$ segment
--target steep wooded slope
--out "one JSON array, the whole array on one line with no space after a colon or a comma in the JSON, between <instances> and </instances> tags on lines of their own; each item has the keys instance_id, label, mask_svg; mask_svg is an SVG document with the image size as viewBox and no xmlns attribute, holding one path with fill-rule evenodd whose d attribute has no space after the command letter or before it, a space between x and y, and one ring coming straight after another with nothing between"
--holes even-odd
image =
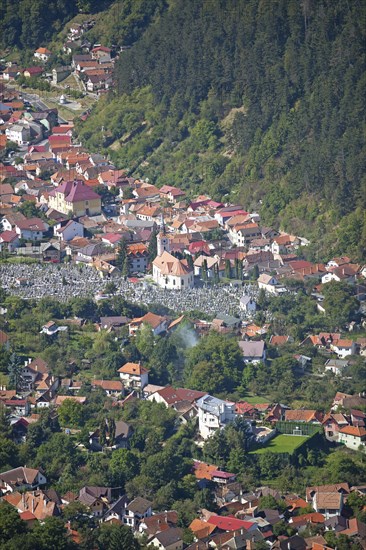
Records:
<instances>
[{"instance_id":1,"label":"steep wooded slope","mask_svg":"<svg viewBox=\"0 0 366 550\"><path fill-rule=\"evenodd\" d=\"M314 242L319 233L324 247L308 249L313 256L320 257L329 251L330 242L335 252L349 251L356 259L364 256L366 247L366 227L365 218L366 196L364 126L365 54L365 3L357 0L303 0L225 0L171 0L169 7L152 24L130 50L122 54L117 71L117 95L101 102L79 133L90 147L108 150L114 160L134 173L148 177L153 181L181 185L193 193L205 191L217 198L229 194L231 199L243 201L247 207L259 207L266 222L308 235Z\"/></svg>"}]
</instances>

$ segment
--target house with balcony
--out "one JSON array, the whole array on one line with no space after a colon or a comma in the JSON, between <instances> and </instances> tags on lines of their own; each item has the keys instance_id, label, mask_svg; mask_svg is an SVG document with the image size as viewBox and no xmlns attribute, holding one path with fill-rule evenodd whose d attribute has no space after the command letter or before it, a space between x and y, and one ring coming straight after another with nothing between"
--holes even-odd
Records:
<instances>
[{"instance_id":1,"label":"house with balcony","mask_svg":"<svg viewBox=\"0 0 366 550\"><path fill-rule=\"evenodd\" d=\"M121 367L118 371L120 376L121 381L126 388L142 390L148 383L148 370L139 363L128 362Z\"/></svg>"},{"instance_id":2,"label":"house with balcony","mask_svg":"<svg viewBox=\"0 0 366 550\"><path fill-rule=\"evenodd\" d=\"M199 429L200 436L205 440L215 433L218 429L222 429L235 420L235 403L230 402L219 399L210 395L206 395L197 400L196 404L198 409Z\"/></svg>"}]
</instances>

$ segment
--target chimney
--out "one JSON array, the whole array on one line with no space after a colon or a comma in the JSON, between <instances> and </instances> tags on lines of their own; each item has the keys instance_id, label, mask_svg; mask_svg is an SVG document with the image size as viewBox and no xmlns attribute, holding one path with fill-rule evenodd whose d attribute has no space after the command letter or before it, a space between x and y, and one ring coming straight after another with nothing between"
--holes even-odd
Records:
<instances>
[{"instance_id":1,"label":"chimney","mask_svg":"<svg viewBox=\"0 0 366 550\"><path fill-rule=\"evenodd\" d=\"M33 515L34 513L34 496L32 493L31 500L31 511Z\"/></svg>"}]
</instances>

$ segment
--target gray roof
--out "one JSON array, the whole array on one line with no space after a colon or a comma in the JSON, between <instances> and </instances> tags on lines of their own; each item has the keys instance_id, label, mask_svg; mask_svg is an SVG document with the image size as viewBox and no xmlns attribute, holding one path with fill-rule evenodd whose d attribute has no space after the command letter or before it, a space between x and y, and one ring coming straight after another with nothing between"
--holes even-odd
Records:
<instances>
[{"instance_id":1,"label":"gray roof","mask_svg":"<svg viewBox=\"0 0 366 550\"><path fill-rule=\"evenodd\" d=\"M119 515L122 515L122 513L125 509L128 501L127 495L123 495L119 497L117 501L112 504L106 513L107 516L110 512L113 512Z\"/></svg>"},{"instance_id":2,"label":"gray roof","mask_svg":"<svg viewBox=\"0 0 366 550\"><path fill-rule=\"evenodd\" d=\"M152 221L135 219L137 220L128 220L124 221L124 225L128 228L153 228L156 222Z\"/></svg>"},{"instance_id":3,"label":"gray roof","mask_svg":"<svg viewBox=\"0 0 366 550\"><path fill-rule=\"evenodd\" d=\"M222 400L217 398L210 395L206 395L197 400L197 406L203 410L208 412L214 415L219 415L222 411L228 404L228 402Z\"/></svg>"},{"instance_id":4,"label":"gray roof","mask_svg":"<svg viewBox=\"0 0 366 550\"><path fill-rule=\"evenodd\" d=\"M325 364L326 367L333 367L342 368L348 366L349 362L347 360L333 359L328 359Z\"/></svg>"},{"instance_id":5,"label":"gray roof","mask_svg":"<svg viewBox=\"0 0 366 550\"><path fill-rule=\"evenodd\" d=\"M109 328L113 326L119 326L126 325L130 320L128 317L124 316L109 316L107 317L101 317L100 320L101 329L105 327Z\"/></svg>"},{"instance_id":6,"label":"gray roof","mask_svg":"<svg viewBox=\"0 0 366 550\"><path fill-rule=\"evenodd\" d=\"M233 327L238 324L240 323L240 319L236 317L223 313L218 313L216 316L216 318L224 322L224 324L228 327Z\"/></svg>"},{"instance_id":7,"label":"gray roof","mask_svg":"<svg viewBox=\"0 0 366 550\"><path fill-rule=\"evenodd\" d=\"M247 357L255 359L263 357L265 342L263 341L240 341L239 346L242 352L244 357Z\"/></svg>"},{"instance_id":8,"label":"gray roof","mask_svg":"<svg viewBox=\"0 0 366 550\"><path fill-rule=\"evenodd\" d=\"M148 500L141 497L138 497L131 501L127 507L128 510L133 513L142 515L152 506L152 502L148 501Z\"/></svg>"},{"instance_id":9,"label":"gray roof","mask_svg":"<svg viewBox=\"0 0 366 550\"><path fill-rule=\"evenodd\" d=\"M173 527L158 533L153 537L153 539L157 539L159 542L163 547L167 547L173 544L182 540L183 533L182 529Z\"/></svg>"}]
</instances>

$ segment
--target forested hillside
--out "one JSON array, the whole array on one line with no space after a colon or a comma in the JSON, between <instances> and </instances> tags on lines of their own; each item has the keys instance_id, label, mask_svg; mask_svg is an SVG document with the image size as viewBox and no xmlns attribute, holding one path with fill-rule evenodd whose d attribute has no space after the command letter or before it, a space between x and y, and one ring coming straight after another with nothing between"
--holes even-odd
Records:
<instances>
[{"instance_id":1,"label":"forested hillside","mask_svg":"<svg viewBox=\"0 0 366 550\"><path fill-rule=\"evenodd\" d=\"M149 177L152 182L176 184L194 193L207 192L217 199L226 195L248 207L260 207L264 221L315 239L321 234L322 242L309 249L308 254L320 259L330 251L351 253L355 259L365 255L366 245L365 203L366 199L364 121L365 57L365 3L358 0L246 0L171 0L170 4L131 48L122 54L118 66L118 92L100 103L79 133L89 147L108 150L112 158L132 173Z\"/></svg>"},{"instance_id":2,"label":"forested hillside","mask_svg":"<svg viewBox=\"0 0 366 550\"><path fill-rule=\"evenodd\" d=\"M51 40L55 33L60 32L63 28L65 24L80 12L85 13L89 13L105 9L111 4L112 0L2 0L0 3L0 47L5 48L9 48L17 47L22 49L35 48L45 44Z\"/></svg>"}]
</instances>

